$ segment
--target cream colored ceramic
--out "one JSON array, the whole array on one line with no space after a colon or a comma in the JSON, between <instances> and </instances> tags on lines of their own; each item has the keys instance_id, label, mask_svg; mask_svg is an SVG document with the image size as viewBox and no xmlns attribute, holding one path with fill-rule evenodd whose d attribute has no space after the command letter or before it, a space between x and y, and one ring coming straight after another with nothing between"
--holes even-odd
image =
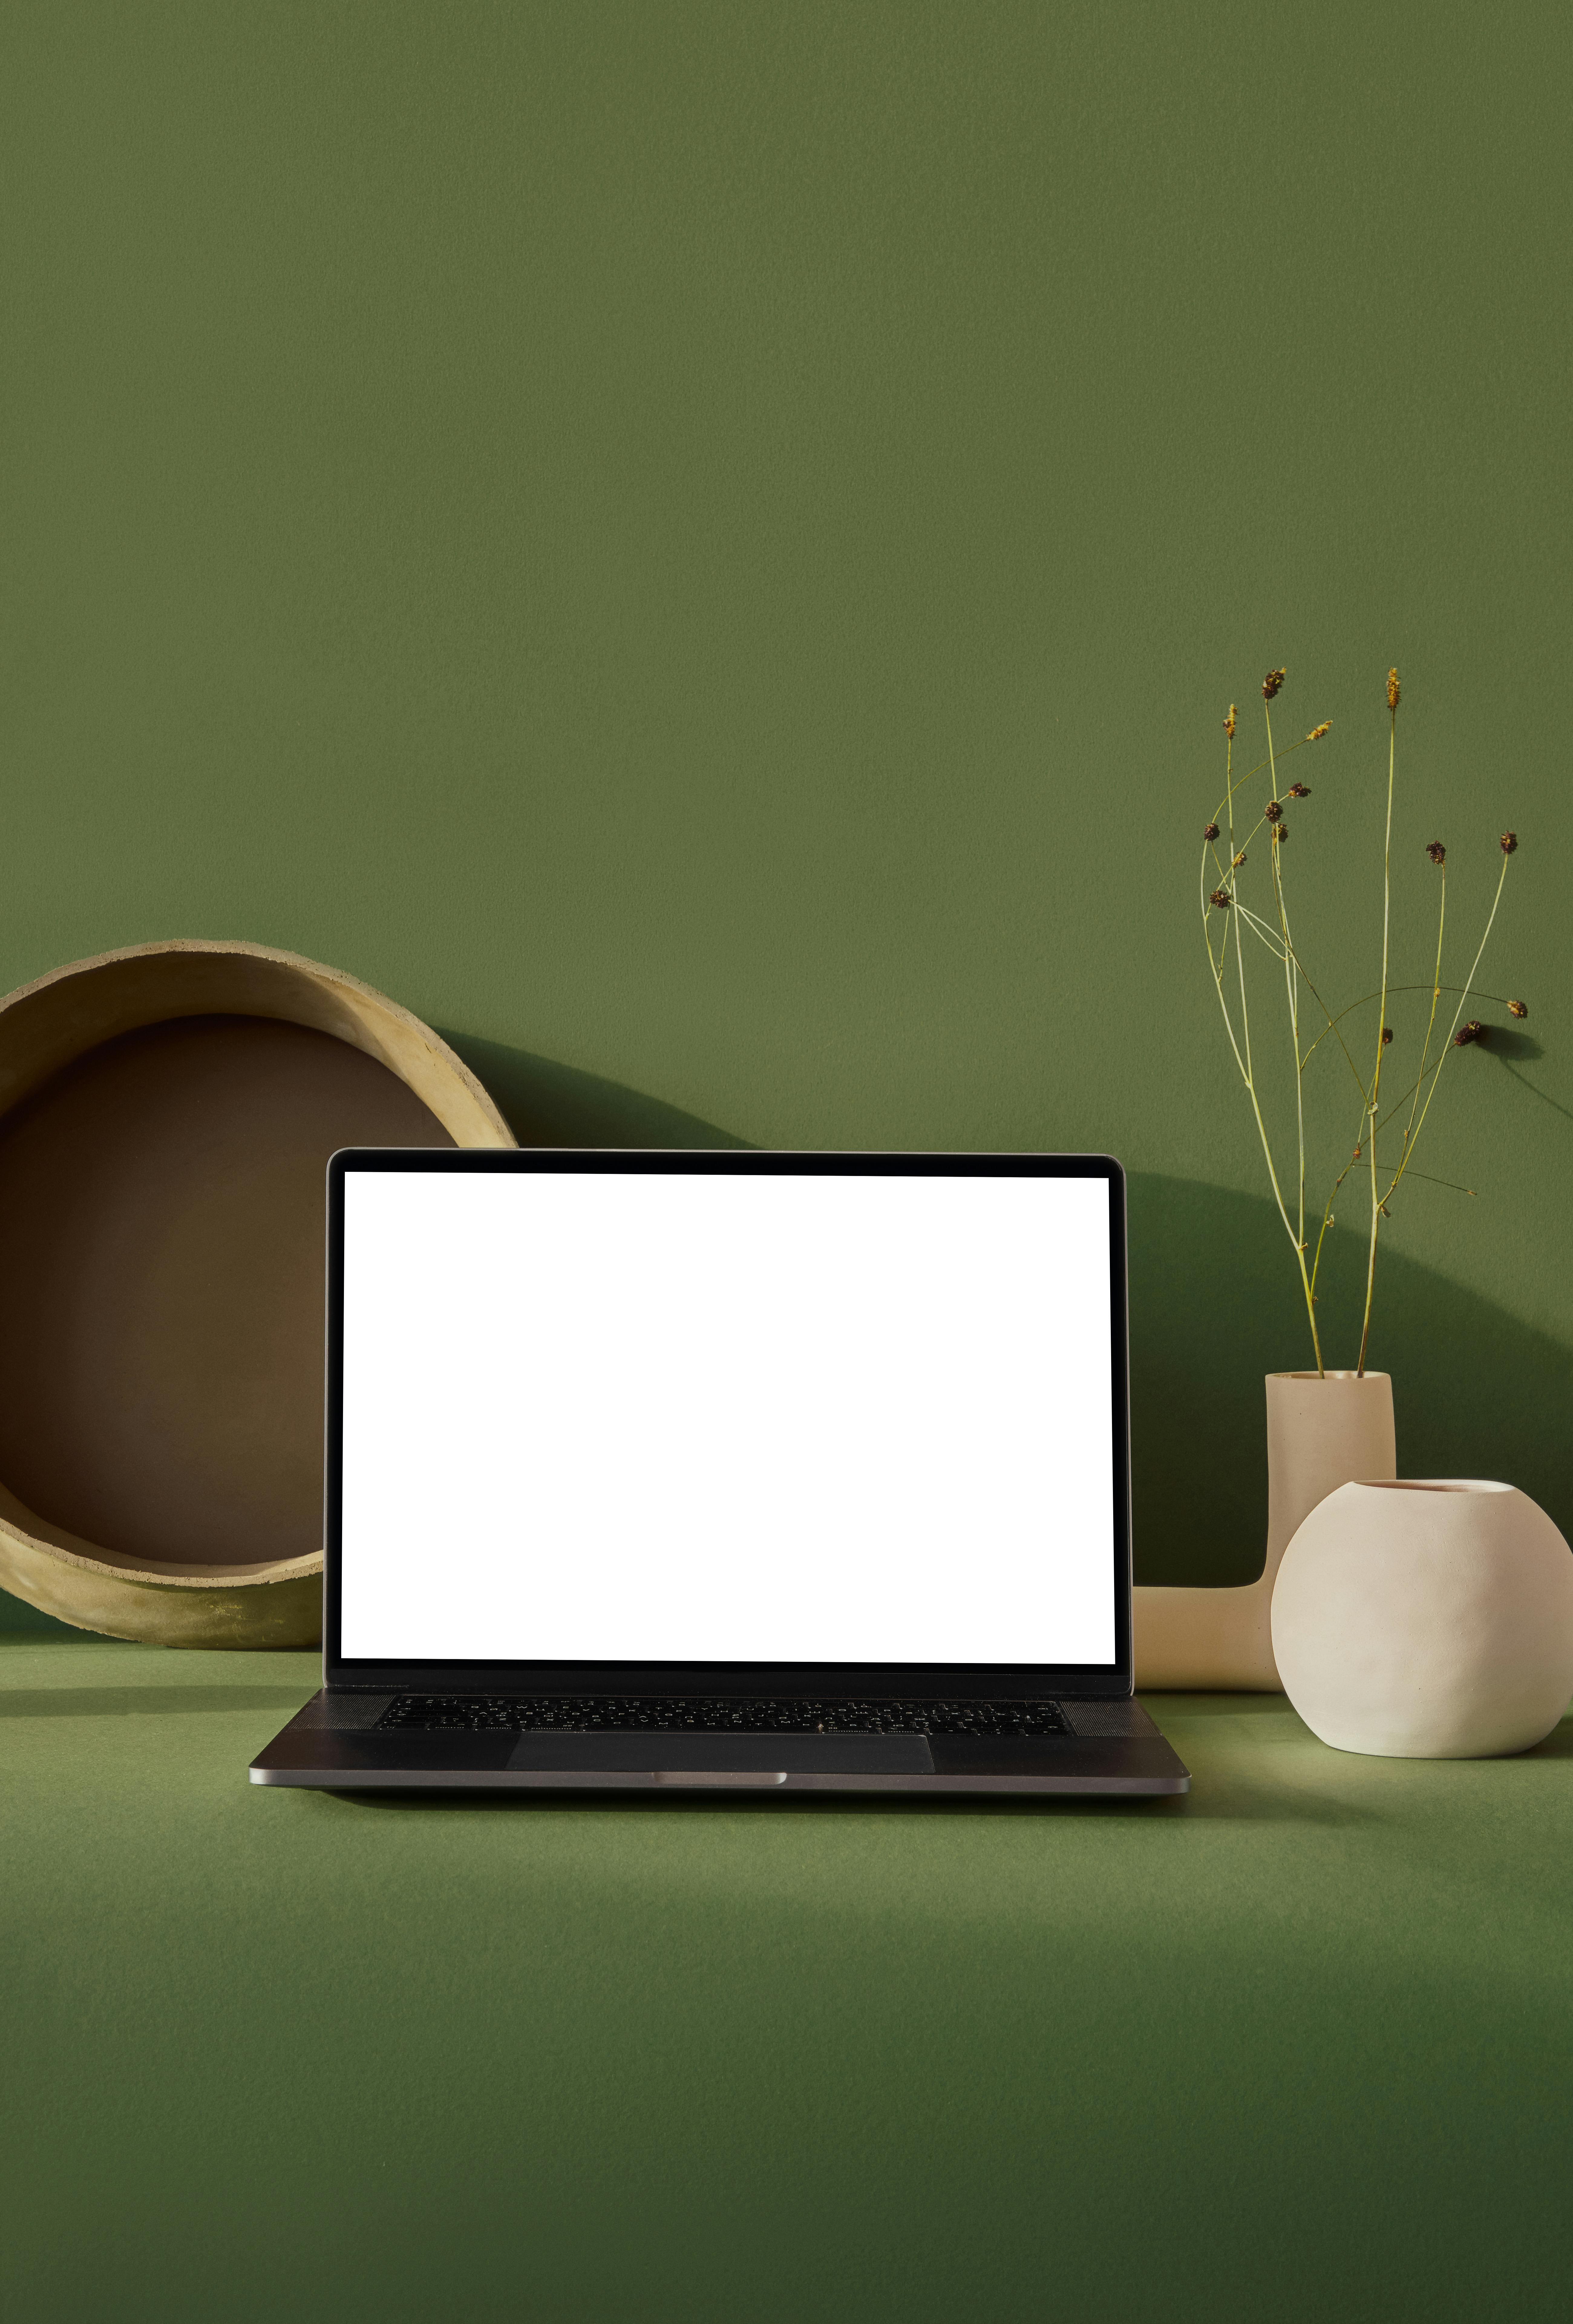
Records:
<instances>
[{"instance_id":1,"label":"cream colored ceramic","mask_svg":"<svg viewBox=\"0 0 1573 2324\"><path fill-rule=\"evenodd\" d=\"M1396 1464L1391 1379L1381 1371L1271 1374L1265 1379L1269 1487L1267 1545L1263 1576L1247 1586L1222 1589L1137 1586L1133 1593L1135 1680L1139 1688L1276 1691L1280 1686L1272 1638L1271 1607L1280 1562L1299 1525L1324 1497L1352 1478L1394 1478Z\"/></svg>"},{"instance_id":2,"label":"cream colored ceramic","mask_svg":"<svg viewBox=\"0 0 1573 2324\"><path fill-rule=\"evenodd\" d=\"M1402 1757L1474 1757L1522 1751L1544 1738L1573 1699L1573 1555L1553 1522L1531 1499L1511 1486L1487 1481L1434 1480L1346 1483L1319 1504L1299 1527L1282 1561L1272 1605L1272 1640L1282 1683L1297 1711L1321 1740L1349 1752Z\"/></svg>"},{"instance_id":3,"label":"cream colored ceramic","mask_svg":"<svg viewBox=\"0 0 1573 2324\"><path fill-rule=\"evenodd\" d=\"M316 1642L320 1626L324 1165L342 1145L511 1146L508 1126L462 1061L417 1018L354 978L292 954L250 944L191 940L140 946L64 967L0 1001L0 1267L7 1327L0 1338L0 1585L69 1623L128 1638L189 1646L301 1646Z\"/></svg>"}]
</instances>

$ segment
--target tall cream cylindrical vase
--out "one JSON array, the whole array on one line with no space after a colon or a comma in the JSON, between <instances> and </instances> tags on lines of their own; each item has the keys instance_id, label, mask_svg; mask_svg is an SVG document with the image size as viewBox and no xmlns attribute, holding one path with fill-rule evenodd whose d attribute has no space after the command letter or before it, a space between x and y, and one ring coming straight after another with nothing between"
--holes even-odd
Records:
<instances>
[{"instance_id":1,"label":"tall cream cylindrical vase","mask_svg":"<svg viewBox=\"0 0 1573 2324\"><path fill-rule=\"evenodd\" d=\"M1295 1709L1321 1740L1347 1752L1402 1757L1475 1757L1523 1751L1544 1738L1559 1720L1573 1696L1573 1555L1552 1520L1522 1491L1494 1481L1436 1480L1346 1483L1321 1502L1300 1526L1281 1563L1272 1600L1272 1630L1278 1668Z\"/></svg>"},{"instance_id":2,"label":"tall cream cylindrical vase","mask_svg":"<svg viewBox=\"0 0 1573 2324\"><path fill-rule=\"evenodd\" d=\"M1271 1615L1274 1584L1284 1552L1300 1523L1325 1497L1352 1479L1393 1479L1397 1475L1391 1379L1386 1373L1346 1371L1272 1373L1265 1378L1269 1484L1267 1544L1263 1575L1250 1585L1223 1589L1137 1586L1133 1593L1135 1683L1141 1688L1277 1691L1282 1685L1273 1654Z\"/></svg>"}]
</instances>

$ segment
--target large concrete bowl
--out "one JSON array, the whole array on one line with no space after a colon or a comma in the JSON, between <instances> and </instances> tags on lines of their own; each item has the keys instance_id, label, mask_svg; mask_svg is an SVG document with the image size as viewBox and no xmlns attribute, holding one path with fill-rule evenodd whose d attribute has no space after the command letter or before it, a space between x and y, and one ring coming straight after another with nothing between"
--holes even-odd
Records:
<instances>
[{"instance_id":1,"label":"large concrete bowl","mask_svg":"<svg viewBox=\"0 0 1573 2324\"><path fill-rule=\"evenodd\" d=\"M344 1145L509 1147L515 1142L496 1107L460 1060L419 1019L351 976L290 954L250 944L190 940L138 946L62 967L0 1001L0 1268L5 1328L0 1334L0 1586L72 1625L126 1638L201 1646L301 1646L320 1637L325 1164Z\"/></svg>"}]
</instances>

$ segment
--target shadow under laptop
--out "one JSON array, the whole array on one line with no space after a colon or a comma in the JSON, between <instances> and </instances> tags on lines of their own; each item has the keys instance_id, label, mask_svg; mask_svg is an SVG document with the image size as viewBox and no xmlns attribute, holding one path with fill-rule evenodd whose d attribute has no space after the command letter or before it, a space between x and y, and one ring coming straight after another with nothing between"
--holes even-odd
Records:
<instances>
[{"instance_id":1,"label":"shadow under laptop","mask_svg":"<svg viewBox=\"0 0 1573 2324\"><path fill-rule=\"evenodd\" d=\"M1374 1768L1391 1764L1334 1751L1313 1737L1282 1694L1168 1693L1143 1700L1192 1772L1190 1793L1166 1796L812 1793L707 1794L618 1792L560 1794L515 1791L338 1791L328 1795L340 1807L392 1814L643 1816L848 1818L1073 1818L1349 1827L1381 1821L1382 1803L1351 1795ZM1526 1757L1573 1757L1573 1718L1568 1718Z\"/></svg>"},{"instance_id":2,"label":"shadow under laptop","mask_svg":"<svg viewBox=\"0 0 1573 2324\"><path fill-rule=\"evenodd\" d=\"M457 1792L435 1799L430 1790L375 1793L340 1791L316 1794L344 1806L383 1812L614 1817L625 1815L730 1818L954 1815L994 1817L1113 1811L1121 1814L1170 1810L1184 1803L1174 1799L989 1798L979 1794L954 1800L929 1794L898 1797L874 1794L782 1795L760 1793L745 1801L704 1794L541 1794Z\"/></svg>"},{"instance_id":3,"label":"shadow under laptop","mask_svg":"<svg viewBox=\"0 0 1573 2324\"><path fill-rule=\"evenodd\" d=\"M458 1793L434 1797L430 1791L301 1793L295 1796L332 1802L336 1806L392 1815L423 1814L617 1817L629 1816L751 1818L958 1818L970 1821L1021 1818L1051 1821L1058 1818L1343 1825L1374 1821L1370 1810L1296 1786L1226 1775L1212 1776L1189 1794L1154 1797L936 1795L932 1794L759 1795L747 1801L701 1794L579 1794Z\"/></svg>"}]
</instances>

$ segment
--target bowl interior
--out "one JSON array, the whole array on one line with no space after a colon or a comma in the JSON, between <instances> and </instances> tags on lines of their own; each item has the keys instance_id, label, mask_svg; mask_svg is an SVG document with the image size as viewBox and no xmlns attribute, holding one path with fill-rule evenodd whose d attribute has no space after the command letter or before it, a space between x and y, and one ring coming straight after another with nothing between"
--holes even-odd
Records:
<instances>
[{"instance_id":1,"label":"bowl interior","mask_svg":"<svg viewBox=\"0 0 1573 2324\"><path fill-rule=\"evenodd\" d=\"M422 1102L387 1067L330 1035L275 1019L202 1015L158 1023L91 1048L0 1122L0 1278L5 1283L7 1331L0 1340L0 1487L29 1511L110 1563L153 1572L203 1572L311 1555L320 1549L325 1163L347 1144L450 1147L454 1142Z\"/></svg>"}]
</instances>

